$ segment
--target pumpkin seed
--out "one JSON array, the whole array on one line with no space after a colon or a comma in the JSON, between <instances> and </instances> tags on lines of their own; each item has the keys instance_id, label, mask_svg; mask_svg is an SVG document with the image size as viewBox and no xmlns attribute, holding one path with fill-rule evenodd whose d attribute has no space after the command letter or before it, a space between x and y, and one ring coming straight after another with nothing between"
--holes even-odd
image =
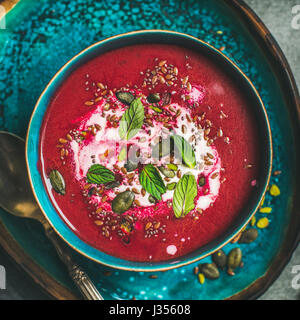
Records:
<instances>
[{"instance_id":1,"label":"pumpkin seed","mask_svg":"<svg viewBox=\"0 0 300 320\"><path fill-rule=\"evenodd\" d=\"M200 187L204 186L206 182L205 177L203 176L201 177L200 178L198 183Z\"/></svg>"},{"instance_id":2,"label":"pumpkin seed","mask_svg":"<svg viewBox=\"0 0 300 320\"><path fill-rule=\"evenodd\" d=\"M156 203L156 199L151 195L149 195L148 199L150 203Z\"/></svg>"},{"instance_id":3,"label":"pumpkin seed","mask_svg":"<svg viewBox=\"0 0 300 320\"><path fill-rule=\"evenodd\" d=\"M204 274L205 277L211 280L214 280L219 278L220 274L218 269L215 263L204 263L199 266L200 268L201 273Z\"/></svg>"},{"instance_id":4,"label":"pumpkin seed","mask_svg":"<svg viewBox=\"0 0 300 320\"><path fill-rule=\"evenodd\" d=\"M132 205L135 199L135 194L131 191L124 191L116 196L113 200L112 203L112 210L116 213L120 214L126 212Z\"/></svg>"},{"instance_id":5,"label":"pumpkin seed","mask_svg":"<svg viewBox=\"0 0 300 320\"><path fill-rule=\"evenodd\" d=\"M257 229L253 228L250 228L246 230L242 233L240 240L239 238L239 243L244 243L248 244L252 242L257 239L258 233Z\"/></svg>"},{"instance_id":6,"label":"pumpkin seed","mask_svg":"<svg viewBox=\"0 0 300 320\"><path fill-rule=\"evenodd\" d=\"M233 270L238 267L240 266L242 259L242 252L240 248L236 247L229 252L227 261L227 265L229 270Z\"/></svg>"},{"instance_id":7,"label":"pumpkin seed","mask_svg":"<svg viewBox=\"0 0 300 320\"><path fill-rule=\"evenodd\" d=\"M150 103L157 103L161 100L160 95L159 93L152 93L148 95L147 100Z\"/></svg>"},{"instance_id":8,"label":"pumpkin seed","mask_svg":"<svg viewBox=\"0 0 300 320\"><path fill-rule=\"evenodd\" d=\"M125 92L120 91L116 92L116 96L119 101L125 104L130 105L135 98L134 95L129 92Z\"/></svg>"},{"instance_id":9,"label":"pumpkin seed","mask_svg":"<svg viewBox=\"0 0 300 320\"><path fill-rule=\"evenodd\" d=\"M124 166L127 171L127 172L131 172L137 169L138 165L138 163L133 162L129 160L128 161L128 162L124 164Z\"/></svg>"},{"instance_id":10,"label":"pumpkin seed","mask_svg":"<svg viewBox=\"0 0 300 320\"><path fill-rule=\"evenodd\" d=\"M176 164L170 163L171 164L167 164L168 169L175 171L179 170L178 169L178 166Z\"/></svg>"},{"instance_id":11,"label":"pumpkin seed","mask_svg":"<svg viewBox=\"0 0 300 320\"><path fill-rule=\"evenodd\" d=\"M105 185L105 189L109 190L110 189L116 188L116 187L120 186L120 182L118 181L113 181L111 182L110 182Z\"/></svg>"},{"instance_id":12,"label":"pumpkin seed","mask_svg":"<svg viewBox=\"0 0 300 320\"><path fill-rule=\"evenodd\" d=\"M176 182L171 183L167 184L166 188L168 189L166 190L174 190L176 186Z\"/></svg>"},{"instance_id":13,"label":"pumpkin seed","mask_svg":"<svg viewBox=\"0 0 300 320\"><path fill-rule=\"evenodd\" d=\"M63 177L58 170L52 170L49 175L50 182L54 190L58 193L62 195L65 195L65 182Z\"/></svg>"},{"instance_id":14,"label":"pumpkin seed","mask_svg":"<svg viewBox=\"0 0 300 320\"><path fill-rule=\"evenodd\" d=\"M221 269L224 269L226 267L227 261L227 257L223 250L218 250L212 255L212 259L215 264Z\"/></svg>"},{"instance_id":15,"label":"pumpkin seed","mask_svg":"<svg viewBox=\"0 0 300 320\"><path fill-rule=\"evenodd\" d=\"M174 178L175 176L175 172L172 170L170 170L162 166L159 166L158 168L163 175L168 178Z\"/></svg>"}]
</instances>

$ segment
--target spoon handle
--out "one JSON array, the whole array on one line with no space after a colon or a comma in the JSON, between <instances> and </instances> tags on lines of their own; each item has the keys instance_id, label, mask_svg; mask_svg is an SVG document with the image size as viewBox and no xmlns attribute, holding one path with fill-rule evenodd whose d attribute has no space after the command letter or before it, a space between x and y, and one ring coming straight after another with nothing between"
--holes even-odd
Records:
<instances>
[{"instance_id":1,"label":"spoon handle","mask_svg":"<svg viewBox=\"0 0 300 320\"><path fill-rule=\"evenodd\" d=\"M81 267L74 262L71 256L69 248L65 244L54 231L52 228L46 228L46 236L50 239L56 250L61 260L64 262L68 269L69 273L71 277L83 296L87 300L104 300L103 298L87 274L83 271Z\"/></svg>"}]
</instances>

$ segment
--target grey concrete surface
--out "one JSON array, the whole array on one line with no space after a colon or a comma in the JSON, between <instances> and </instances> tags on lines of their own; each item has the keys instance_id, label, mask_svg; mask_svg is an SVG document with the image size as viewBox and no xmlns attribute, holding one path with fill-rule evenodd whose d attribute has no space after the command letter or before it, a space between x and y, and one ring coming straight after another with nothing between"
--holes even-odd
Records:
<instances>
[{"instance_id":1,"label":"grey concrete surface","mask_svg":"<svg viewBox=\"0 0 300 320\"><path fill-rule=\"evenodd\" d=\"M251 7L267 26L279 44L285 55L293 71L297 84L298 88L300 88L300 18L298 19L299 29L292 28L292 19L296 17L292 12L292 8L297 5L300 5L300 0L246 0L245 2ZM300 244L294 253L291 260L279 277L274 283L260 299L265 300L269 299L296 300L300 300L300 289L297 290L292 288L292 281L296 275L292 273L293 266L300 265Z\"/></svg>"},{"instance_id":2,"label":"grey concrete surface","mask_svg":"<svg viewBox=\"0 0 300 320\"><path fill-rule=\"evenodd\" d=\"M283 50L290 64L299 88L300 86L300 29L292 29L291 22L293 18L292 9L294 5L300 5L300 0L245 0L248 5L253 9L264 22L271 31ZM47 299L47 297L39 288L25 273L21 271L10 261L5 253L0 248L0 263L6 268L7 276L7 290L0 290L0 300L17 299ZM291 260L279 277L260 299L265 300L269 299L276 300L282 299L285 300L300 300L300 289L293 289L292 282L296 275L292 273L293 267L300 265L300 246L298 246ZM300 18L298 22L300 25Z\"/></svg>"}]
</instances>

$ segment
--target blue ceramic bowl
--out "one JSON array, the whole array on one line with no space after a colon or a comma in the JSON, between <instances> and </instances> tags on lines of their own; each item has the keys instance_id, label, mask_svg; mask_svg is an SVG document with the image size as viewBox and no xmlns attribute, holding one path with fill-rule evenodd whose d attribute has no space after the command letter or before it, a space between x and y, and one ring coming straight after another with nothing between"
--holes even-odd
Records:
<instances>
[{"instance_id":1,"label":"blue ceramic bowl","mask_svg":"<svg viewBox=\"0 0 300 320\"><path fill-rule=\"evenodd\" d=\"M29 125L26 143L26 158L30 181L37 201L42 211L47 219L59 236L78 252L95 261L111 267L133 271L156 271L174 268L195 262L211 254L233 239L249 221L256 211L266 190L270 177L272 165L272 144L270 127L265 108L258 93L249 79L239 68L220 51L208 44L198 39L188 35L171 31L149 30L118 35L99 42L89 47L74 57L59 70L42 93L34 109ZM51 100L62 83L76 68L90 60L106 52L122 47L142 43L174 44L189 48L207 55L233 78L237 81L251 103L253 112L259 125L259 129L261 161L261 169L259 177L260 183L244 208L240 213L238 217L226 232L206 245L188 254L175 259L161 262L134 262L114 257L98 250L81 240L65 223L61 218L50 201L37 165L39 160L39 146L40 132L44 115Z\"/></svg>"}]
</instances>

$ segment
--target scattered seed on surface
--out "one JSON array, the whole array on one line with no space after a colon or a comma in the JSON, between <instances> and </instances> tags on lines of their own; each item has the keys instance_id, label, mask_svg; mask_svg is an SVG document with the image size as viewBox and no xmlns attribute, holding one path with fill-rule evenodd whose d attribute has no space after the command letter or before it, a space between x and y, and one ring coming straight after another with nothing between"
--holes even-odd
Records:
<instances>
[{"instance_id":1,"label":"scattered seed on surface","mask_svg":"<svg viewBox=\"0 0 300 320\"><path fill-rule=\"evenodd\" d=\"M264 213L271 213L272 212L272 208L270 207L263 207L259 209L259 212Z\"/></svg>"},{"instance_id":2,"label":"scattered seed on surface","mask_svg":"<svg viewBox=\"0 0 300 320\"><path fill-rule=\"evenodd\" d=\"M269 191L272 196L276 196L275 197L280 195L280 190L278 186L274 184L270 187L270 191Z\"/></svg>"},{"instance_id":3,"label":"scattered seed on surface","mask_svg":"<svg viewBox=\"0 0 300 320\"><path fill-rule=\"evenodd\" d=\"M256 224L258 228L263 229L267 227L268 227L269 223L269 219L265 217L261 218L257 221L257 224Z\"/></svg>"},{"instance_id":4,"label":"scattered seed on surface","mask_svg":"<svg viewBox=\"0 0 300 320\"><path fill-rule=\"evenodd\" d=\"M205 277L203 273L199 273L198 276L198 280L200 284L204 284L205 280Z\"/></svg>"}]
</instances>

